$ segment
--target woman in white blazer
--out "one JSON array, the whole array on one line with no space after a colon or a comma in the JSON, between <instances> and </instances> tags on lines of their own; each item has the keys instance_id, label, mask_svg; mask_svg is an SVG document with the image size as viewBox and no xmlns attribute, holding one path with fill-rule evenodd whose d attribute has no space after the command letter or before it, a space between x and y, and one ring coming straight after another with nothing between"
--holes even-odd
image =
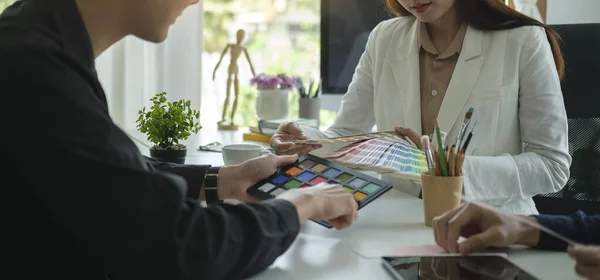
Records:
<instances>
[{"instance_id":1,"label":"woman in white blazer","mask_svg":"<svg viewBox=\"0 0 600 280\"><path fill-rule=\"evenodd\" d=\"M418 143L428 114L435 113L441 129L448 134L446 145L452 145L468 109L474 108L472 122L477 122L463 168L465 196L471 200L482 201L508 212L519 214L538 214L532 197L538 194L555 192L561 189L568 179L571 160L568 150L567 119L560 86L564 64L557 40L558 35L550 28L509 8L501 0L387 0L387 5L398 17L380 23L372 31L349 88L343 99L341 108L333 125L324 132L290 123L282 124L271 140L271 145L279 154L292 153L307 153L322 146L297 146L288 141L295 139L318 138L350 135L371 132L375 126L381 131L393 129ZM420 194L420 185L396 178L383 176L397 189L415 196ZM427 58L425 50L445 50L451 47L457 47L455 61L449 65L439 57L444 54ZM447 81L436 72L435 64L446 63L451 73ZM436 108L427 90L433 95L443 95Z\"/></svg>"}]
</instances>

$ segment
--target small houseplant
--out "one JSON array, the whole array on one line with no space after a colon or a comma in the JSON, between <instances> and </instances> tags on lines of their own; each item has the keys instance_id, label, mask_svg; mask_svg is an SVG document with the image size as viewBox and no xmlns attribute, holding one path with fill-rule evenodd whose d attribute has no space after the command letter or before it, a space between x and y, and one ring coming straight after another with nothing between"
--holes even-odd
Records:
<instances>
[{"instance_id":1,"label":"small houseplant","mask_svg":"<svg viewBox=\"0 0 600 280\"><path fill-rule=\"evenodd\" d=\"M274 75L260 74L254 77L250 80L251 84L256 85L257 92L256 107L256 111L257 117L261 120L283 119L288 117L288 98L289 94L294 87L296 79L283 73L282 74Z\"/></svg>"},{"instance_id":2,"label":"small houseplant","mask_svg":"<svg viewBox=\"0 0 600 280\"><path fill-rule=\"evenodd\" d=\"M198 110L195 110L190 107L191 102L182 99L174 102L168 102L166 96L167 92L160 92L150 99L153 104L148 110L144 107L138 112L137 129L141 132L147 134L147 140L154 144L150 149L150 156L155 159L165 162L180 163L185 163L185 159L187 154L187 146L179 142L187 139L193 133L197 133L202 127L199 121L200 114Z\"/></svg>"}]
</instances>

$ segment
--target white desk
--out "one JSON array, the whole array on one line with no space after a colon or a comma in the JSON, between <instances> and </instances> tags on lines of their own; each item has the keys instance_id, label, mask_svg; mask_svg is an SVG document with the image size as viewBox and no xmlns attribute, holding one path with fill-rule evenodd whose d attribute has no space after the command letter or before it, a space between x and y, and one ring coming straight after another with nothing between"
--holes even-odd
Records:
<instances>
[{"instance_id":1,"label":"white desk","mask_svg":"<svg viewBox=\"0 0 600 280\"><path fill-rule=\"evenodd\" d=\"M408 246L434 243L432 229L424 226L422 203L419 199L391 189L389 192L359 211L359 218L353 226L341 231L326 228L310 221L303 225L299 236L286 253L276 260L273 266L251 279L303 279L354 279L358 280L373 279L392 279L382 266L379 258L372 259L364 258L354 252L352 248L365 248L371 246ZM545 252L516 248L507 250L509 259L538 278L563 280L578 279L574 271L574 262L563 252ZM242 138L242 130L218 132L215 128L203 128L201 133L192 137L185 142L188 146L188 163L222 165L221 153L196 151L198 146L216 141L226 144L244 142ZM130 132L143 153L148 154L148 144L141 135Z\"/></svg>"}]
</instances>

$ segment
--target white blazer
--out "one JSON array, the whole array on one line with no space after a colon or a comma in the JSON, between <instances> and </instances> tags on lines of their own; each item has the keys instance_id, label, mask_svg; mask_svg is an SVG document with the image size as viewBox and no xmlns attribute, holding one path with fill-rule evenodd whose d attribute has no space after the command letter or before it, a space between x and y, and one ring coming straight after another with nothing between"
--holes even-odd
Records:
<instances>
[{"instance_id":1,"label":"white blazer","mask_svg":"<svg viewBox=\"0 0 600 280\"><path fill-rule=\"evenodd\" d=\"M463 168L465 196L472 200L484 202L509 212L520 214L538 214L532 199L534 195L559 191L568 180L571 161L569 153L567 119L559 81L551 49L543 28L532 26L500 31L482 31L468 26L462 49L438 116L441 130L449 134L445 145L451 145L457 134L466 112L471 107L475 108L472 120L477 122ZM401 17L381 22L371 33L348 90L343 99L341 108L333 125L325 133L304 127L306 135L315 138L328 137L370 132L376 124L377 130L393 130L394 125L410 128L421 133L419 54L417 39L419 22L413 17ZM384 176L395 188L415 196L419 194L420 186L404 180Z\"/></svg>"}]
</instances>

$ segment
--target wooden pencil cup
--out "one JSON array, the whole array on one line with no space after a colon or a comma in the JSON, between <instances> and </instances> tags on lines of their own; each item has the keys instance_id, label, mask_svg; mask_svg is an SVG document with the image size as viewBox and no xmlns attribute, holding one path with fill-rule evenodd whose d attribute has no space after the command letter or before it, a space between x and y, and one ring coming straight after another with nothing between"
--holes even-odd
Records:
<instances>
[{"instance_id":1,"label":"wooden pencil cup","mask_svg":"<svg viewBox=\"0 0 600 280\"><path fill-rule=\"evenodd\" d=\"M428 173L424 173L421 175L422 181L422 198L424 207L425 225L432 228L433 217L434 218L448 211L460 206L461 200L460 196L461 196L463 189L463 176L446 177L440 176L433 176Z\"/></svg>"}]
</instances>

